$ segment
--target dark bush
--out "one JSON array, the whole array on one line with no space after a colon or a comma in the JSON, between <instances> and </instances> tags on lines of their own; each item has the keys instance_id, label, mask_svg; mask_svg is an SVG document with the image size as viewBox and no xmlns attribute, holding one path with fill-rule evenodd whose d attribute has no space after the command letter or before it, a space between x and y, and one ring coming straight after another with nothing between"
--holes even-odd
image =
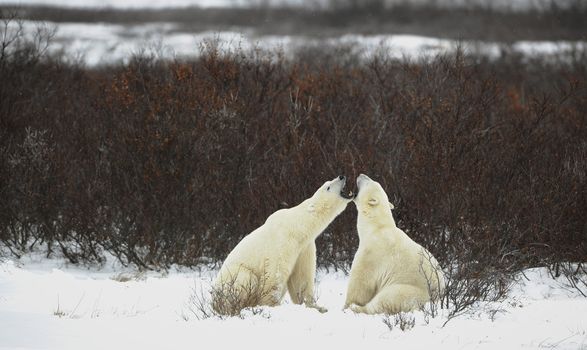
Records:
<instances>
[{"instance_id":1,"label":"dark bush","mask_svg":"<svg viewBox=\"0 0 587 350\"><path fill-rule=\"evenodd\" d=\"M1 52L0 65L0 241L16 255L43 244L49 255L58 250L74 262L101 261L106 250L124 262L150 268L220 262L242 237L261 224L276 209L292 206L311 195L322 182L343 173L352 180L362 171L381 183L396 206L395 216L400 227L431 251L445 265L462 252L491 269L555 264L570 261L584 261L587 254L587 89L587 68L585 59L570 63L529 62L511 56L493 61L458 54L440 56L428 62L397 62L378 56L365 61L351 55L325 54L312 63L307 50L289 61L275 53L221 52L215 42L203 46L201 57L190 62L167 62L142 54L126 65L91 69L64 63L41 52L39 47L27 45L21 35ZM318 240L319 264L347 268L356 249L355 209L352 204Z\"/></svg>"}]
</instances>

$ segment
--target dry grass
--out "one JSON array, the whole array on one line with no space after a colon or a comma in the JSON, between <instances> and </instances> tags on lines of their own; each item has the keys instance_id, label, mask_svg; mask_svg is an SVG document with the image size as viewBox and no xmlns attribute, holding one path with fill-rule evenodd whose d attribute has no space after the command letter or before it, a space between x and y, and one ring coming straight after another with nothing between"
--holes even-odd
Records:
<instances>
[{"instance_id":1,"label":"dry grass","mask_svg":"<svg viewBox=\"0 0 587 350\"><path fill-rule=\"evenodd\" d=\"M234 275L229 280L218 286L214 285L207 286L199 285L195 285L189 298L187 304L188 315L183 317L188 320L190 315L198 319L236 317L243 318L247 315L261 315L265 317L271 317L261 305L271 296L272 291L267 289L263 283L265 279L261 276L252 279L248 279L249 282L245 284L239 283L238 275Z\"/></svg>"},{"instance_id":2,"label":"dry grass","mask_svg":"<svg viewBox=\"0 0 587 350\"><path fill-rule=\"evenodd\" d=\"M410 313L401 312L393 315L384 315L382 319L383 322L389 329L391 331L398 328L402 331L406 331L412 329L415 325L416 321L414 315Z\"/></svg>"}]
</instances>

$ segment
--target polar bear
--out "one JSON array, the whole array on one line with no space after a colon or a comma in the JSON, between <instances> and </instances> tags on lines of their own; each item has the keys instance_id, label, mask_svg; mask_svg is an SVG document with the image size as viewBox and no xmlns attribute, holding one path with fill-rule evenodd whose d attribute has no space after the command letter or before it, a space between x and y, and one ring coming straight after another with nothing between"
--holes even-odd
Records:
<instances>
[{"instance_id":1,"label":"polar bear","mask_svg":"<svg viewBox=\"0 0 587 350\"><path fill-rule=\"evenodd\" d=\"M327 310L316 305L314 298L314 284L316 265L316 251L315 240L346 207L353 197L351 193L346 194L344 190L346 179L343 175L332 180L325 182L312 196L293 208L279 210L268 217L264 224L243 238L226 258L213 284L212 291L212 306L217 313L237 315L242 308L259 305L275 306L280 303L287 289L294 304L303 304L323 312Z\"/></svg>"},{"instance_id":2,"label":"polar bear","mask_svg":"<svg viewBox=\"0 0 587 350\"><path fill-rule=\"evenodd\" d=\"M349 308L357 313L376 314L380 313L391 314L410 311L420 307L432 299L438 298L443 292L445 283L443 273L435 258L424 248L408 237L402 230L397 227L391 212L393 207L380 184L361 174L357 179L357 194L354 200L358 212L357 227L359 238L359 246L352 263L349 282L344 309Z\"/></svg>"}]
</instances>

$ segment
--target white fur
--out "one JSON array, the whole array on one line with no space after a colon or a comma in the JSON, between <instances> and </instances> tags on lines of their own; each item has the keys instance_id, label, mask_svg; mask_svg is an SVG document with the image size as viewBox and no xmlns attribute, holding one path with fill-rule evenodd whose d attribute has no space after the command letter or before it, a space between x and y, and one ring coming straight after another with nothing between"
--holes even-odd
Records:
<instances>
[{"instance_id":1,"label":"white fur","mask_svg":"<svg viewBox=\"0 0 587 350\"><path fill-rule=\"evenodd\" d=\"M358 193L354 201L358 211L357 227L359 236L359 246L353 261L344 309L349 307L356 312L371 314L384 313L391 314L414 310L442 293L444 289L444 275L435 258L424 248L412 240L396 225L391 212L392 207L382 186L365 175L360 175L357 179Z\"/></svg>"},{"instance_id":2,"label":"white fur","mask_svg":"<svg viewBox=\"0 0 587 350\"><path fill-rule=\"evenodd\" d=\"M316 254L315 239L346 207L350 199L343 198L340 194L344 187L345 179L337 178L323 184L312 197L292 208L279 210L269 216L264 224L242 239L230 253L224 262L214 283L214 290L221 290L229 284L234 288L244 290L244 294L254 286L263 294L258 304L274 306L280 303L287 289L293 302L317 308L321 311L326 310L315 305L314 297L314 282L316 266ZM222 300L216 300L212 303L222 302Z\"/></svg>"}]
</instances>

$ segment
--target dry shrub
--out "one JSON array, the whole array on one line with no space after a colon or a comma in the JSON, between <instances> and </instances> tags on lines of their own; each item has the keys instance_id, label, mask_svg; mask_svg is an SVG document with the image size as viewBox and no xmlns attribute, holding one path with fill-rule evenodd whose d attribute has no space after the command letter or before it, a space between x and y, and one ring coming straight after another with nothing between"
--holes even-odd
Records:
<instances>
[{"instance_id":1,"label":"dry shrub","mask_svg":"<svg viewBox=\"0 0 587 350\"><path fill-rule=\"evenodd\" d=\"M515 55L491 61L458 53L420 62L398 62L379 55L359 61L350 49L320 56L320 65L297 57L286 61L279 53L224 51L216 44L203 45L201 58L191 61L163 61L151 56L138 56L126 65L87 69L47 57L41 48L27 45L0 59L0 241L17 256L43 242L49 256L58 251L74 262L101 262L105 250L117 256L123 263L161 269L173 264L192 265L221 262L241 238L263 223L270 212L295 205L312 194L322 181L343 173L351 179L363 171L381 183L396 206L397 225L437 257L442 266L450 266L455 256L471 264L479 260L490 272L582 260L587 254L585 215L587 207L587 68L584 60L565 62L524 61ZM357 246L356 213L352 205L317 240L318 264L348 268Z\"/></svg>"},{"instance_id":2,"label":"dry shrub","mask_svg":"<svg viewBox=\"0 0 587 350\"><path fill-rule=\"evenodd\" d=\"M587 269L584 263L556 262L548 267L552 277L556 279L562 276L562 285L566 288L583 296L583 297L587 297Z\"/></svg>"},{"instance_id":3,"label":"dry shrub","mask_svg":"<svg viewBox=\"0 0 587 350\"><path fill-rule=\"evenodd\" d=\"M415 319L414 314L410 313L401 312L393 315L384 315L382 319L383 322L388 328L391 331L398 328L402 331L411 330L415 325Z\"/></svg>"},{"instance_id":4,"label":"dry shrub","mask_svg":"<svg viewBox=\"0 0 587 350\"><path fill-rule=\"evenodd\" d=\"M444 325L454 318L467 313L476 311L485 304L499 302L506 298L511 286L513 279L512 273L483 265L470 260L461 260L456 262L447 269L446 278L446 287L444 293L438 301L433 301L422 310L433 318L439 315L441 309L448 310L442 314L446 318Z\"/></svg>"},{"instance_id":5,"label":"dry shrub","mask_svg":"<svg viewBox=\"0 0 587 350\"><path fill-rule=\"evenodd\" d=\"M261 306L267 299L272 298L273 290L265 288L264 281L267 279L260 275L247 279L248 283L243 284L238 280L238 272L220 286L210 286L206 292L202 286L195 285L188 300L187 311L198 319L235 317L244 318L246 314L269 316Z\"/></svg>"}]
</instances>

